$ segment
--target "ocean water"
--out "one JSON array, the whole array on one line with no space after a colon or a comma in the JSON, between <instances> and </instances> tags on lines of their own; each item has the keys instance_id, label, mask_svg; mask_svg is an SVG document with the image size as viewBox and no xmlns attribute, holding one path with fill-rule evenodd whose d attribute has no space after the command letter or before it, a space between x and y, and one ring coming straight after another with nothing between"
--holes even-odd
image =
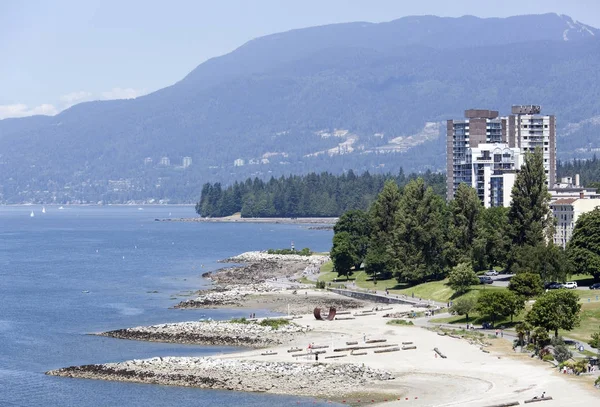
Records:
<instances>
[{"instance_id":1,"label":"ocean water","mask_svg":"<svg viewBox=\"0 0 600 407\"><path fill-rule=\"evenodd\" d=\"M155 218L194 216L193 207L157 206L65 207L47 206L45 215L39 206L0 207L0 406L197 406L248 406L333 405L326 402L305 398L78 379L44 376L45 371L65 366L161 356L205 356L234 351L234 348L149 343L92 336L87 333L141 325L208 318L223 319L245 316L250 310L174 310L168 308L209 283L199 275L222 266L216 261L245 251L288 246L293 240L297 248L309 247L314 250L322 251L330 249L332 232L308 229L300 225L156 222ZM257 315L269 315L268 311L256 310Z\"/></svg>"}]
</instances>

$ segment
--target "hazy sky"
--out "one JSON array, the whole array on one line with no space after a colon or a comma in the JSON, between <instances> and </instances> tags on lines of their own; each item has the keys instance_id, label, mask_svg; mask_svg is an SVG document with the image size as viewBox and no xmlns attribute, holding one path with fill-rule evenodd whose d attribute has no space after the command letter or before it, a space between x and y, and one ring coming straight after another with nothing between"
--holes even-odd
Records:
<instances>
[{"instance_id":1,"label":"hazy sky","mask_svg":"<svg viewBox=\"0 0 600 407\"><path fill-rule=\"evenodd\" d=\"M35 114L54 114L71 105L85 100L135 97L167 86L179 80L206 59L229 52L251 39L267 34L316 25L357 21L382 22L410 15L461 16L467 14L483 17L504 17L513 15L558 12L595 27L600 27L600 0L303 0L117 0L0 0L0 119Z\"/></svg>"}]
</instances>

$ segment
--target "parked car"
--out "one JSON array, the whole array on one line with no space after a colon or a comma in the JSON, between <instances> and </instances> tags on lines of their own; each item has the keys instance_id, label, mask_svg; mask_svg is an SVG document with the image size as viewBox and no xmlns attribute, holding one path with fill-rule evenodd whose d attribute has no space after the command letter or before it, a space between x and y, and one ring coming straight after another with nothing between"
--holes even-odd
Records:
<instances>
[{"instance_id":1,"label":"parked car","mask_svg":"<svg viewBox=\"0 0 600 407\"><path fill-rule=\"evenodd\" d=\"M563 288L564 285L562 283L554 282L549 284L545 287L548 289L558 289Z\"/></svg>"},{"instance_id":2,"label":"parked car","mask_svg":"<svg viewBox=\"0 0 600 407\"><path fill-rule=\"evenodd\" d=\"M556 282L548 282L544 284L544 288L547 289L551 289L551 287L557 285L557 284L561 286L563 285Z\"/></svg>"},{"instance_id":3,"label":"parked car","mask_svg":"<svg viewBox=\"0 0 600 407\"><path fill-rule=\"evenodd\" d=\"M590 286L589 288L593 290L600 289L600 283L595 283L591 285Z\"/></svg>"},{"instance_id":4,"label":"parked car","mask_svg":"<svg viewBox=\"0 0 600 407\"><path fill-rule=\"evenodd\" d=\"M491 284L493 283L493 279L491 277L487 276L479 276L480 283L483 284Z\"/></svg>"},{"instance_id":5,"label":"parked car","mask_svg":"<svg viewBox=\"0 0 600 407\"><path fill-rule=\"evenodd\" d=\"M575 282L565 282L567 283L563 284L563 287L569 289L573 289L577 288L577 283Z\"/></svg>"},{"instance_id":6,"label":"parked car","mask_svg":"<svg viewBox=\"0 0 600 407\"><path fill-rule=\"evenodd\" d=\"M490 270L485 273L485 276L498 276L498 272L494 270Z\"/></svg>"}]
</instances>

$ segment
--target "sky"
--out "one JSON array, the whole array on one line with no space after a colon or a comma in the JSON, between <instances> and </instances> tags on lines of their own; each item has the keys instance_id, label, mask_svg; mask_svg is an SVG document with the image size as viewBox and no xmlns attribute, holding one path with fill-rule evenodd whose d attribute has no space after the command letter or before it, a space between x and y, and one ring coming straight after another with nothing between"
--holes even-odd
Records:
<instances>
[{"instance_id":1,"label":"sky","mask_svg":"<svg viewBox=\"0 0 600 407\"><path fill-rule=\"evenodd\" d=\"M253 38L297 28L353 21L384 22L410 15L501 17L552 12L568 15L580 22L600 28L600 0L292 0L72 0L21 0L16 1L0 1L0 119L41 114L52 115L82 101L134 98L173 84L207 59L228 53Z\"/></svg>"}]
</instances>

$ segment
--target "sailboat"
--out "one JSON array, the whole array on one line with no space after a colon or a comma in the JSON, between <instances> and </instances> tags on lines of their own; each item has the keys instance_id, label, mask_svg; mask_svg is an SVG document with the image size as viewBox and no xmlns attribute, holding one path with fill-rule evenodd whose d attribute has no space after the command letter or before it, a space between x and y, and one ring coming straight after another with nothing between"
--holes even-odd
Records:
<instances>
[{"instance_id":1,"label":"sailboat","mask_svg":"<svg viewBox=\"0 0 600 407\"><path fill-rule=\"evenodd\" d=\"M32 212L31 210L30 217L34 217L35 215L33 211Z\"/></svg>"},{"instance_id":2,"label":"sailboat","mask_svg":"<svg viewBox=\"0 0 600 407\"><path fill-rule=\"evenodd\" d=\"M45 215L46 211L45 207L44 206L42 209L42 213L44 213Z\"/></svg>"}]
</instances>

